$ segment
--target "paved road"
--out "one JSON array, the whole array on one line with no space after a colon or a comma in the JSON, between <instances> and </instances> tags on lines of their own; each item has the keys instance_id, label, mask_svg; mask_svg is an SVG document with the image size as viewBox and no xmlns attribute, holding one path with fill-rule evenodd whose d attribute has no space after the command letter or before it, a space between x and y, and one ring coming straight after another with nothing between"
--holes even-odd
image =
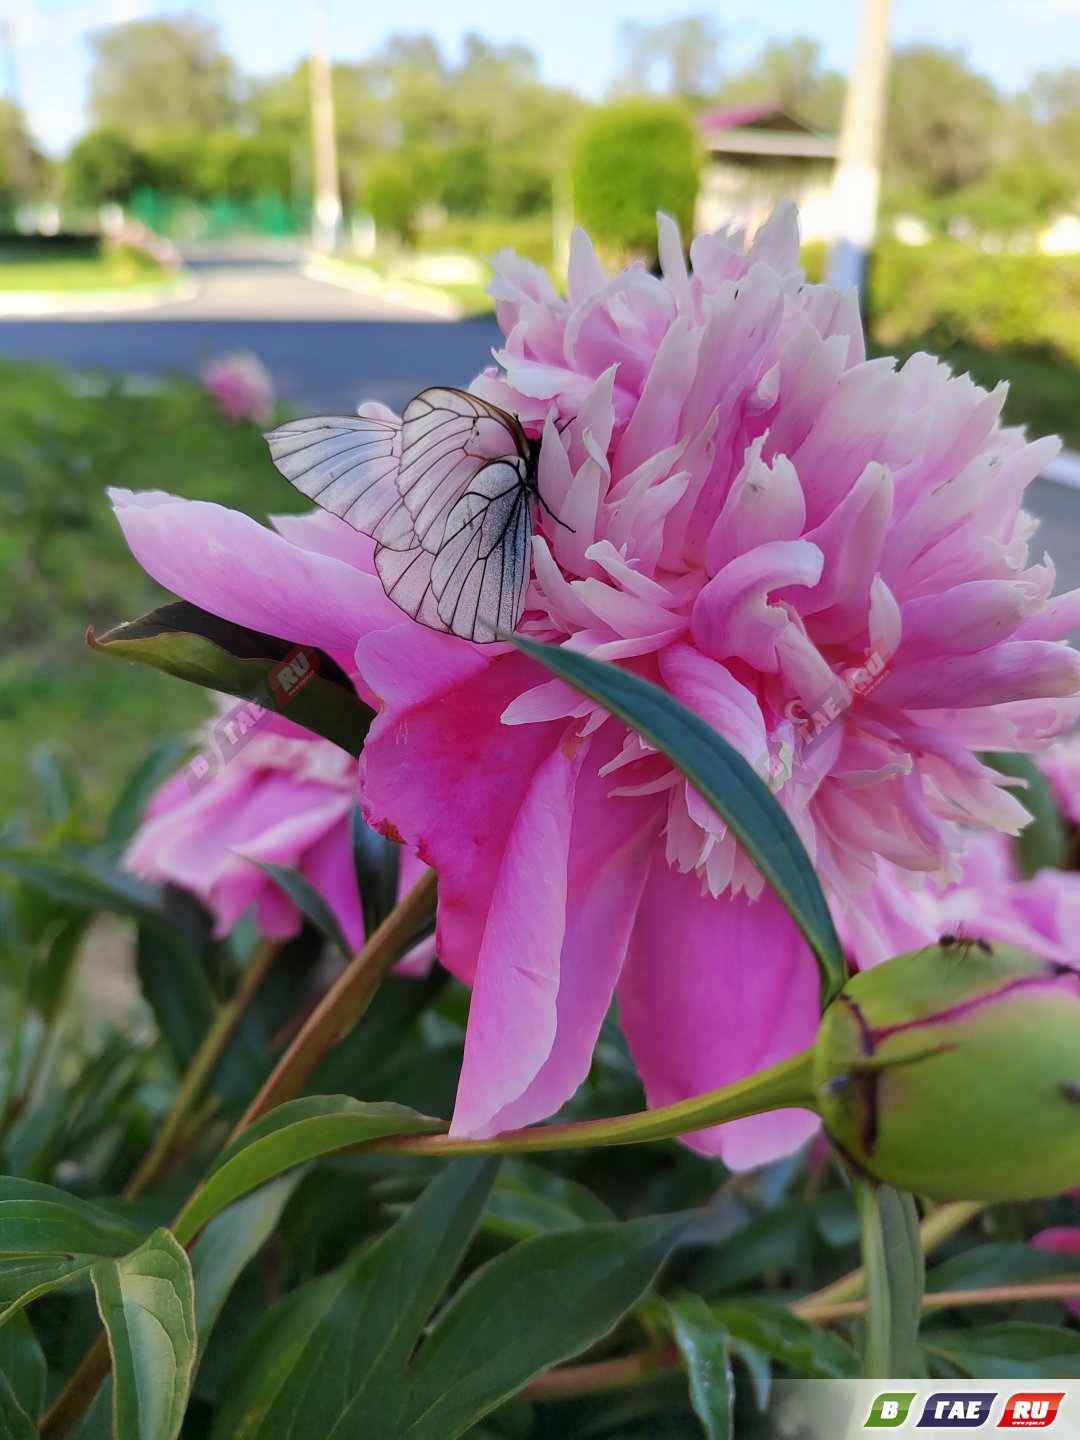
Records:
<instances>
[{"instance_id":1,"label":"paved road","mask_svg":"<svg viewBox=\"0 0 1080 1440\"><path fill-rule=\"evenodd\" d=\"M377 398L399 410L421 388L435 382L464 384L486 364L500 337L493 320L481 319L456 323L419 318L415 311L303 276L296 252L286 249L251 253L207 250L187 258L201 285L199 296L127 319L57 318L0 322L0 354L139 373L195 372L209 356L240 348L254 350L270 371L280 398L298 411L350 412L361 398ZM1080 493L1039 480L1028 493L1028 507L1043 520L1042 540L1058 566L1058 589L1080 587Z\"/></svg>"},{"instance_id":2,"label":"paved road","mask_svg":"<svg viewBox=\"0 0 1080 1440\"><path fill-rule=\"evenodd\" d=\"M210 356L232 350L253 350L269 369L281 400L299 410L351 411L362 398L377 398L398 409L423 386L438 381L465 384L491 360L491 349L500 335L490 318L455 323L426 318L414 310L305 277L291 260L232 261L216 257L191 264L201 287L198 296L124 318L83 316L0 322L0 356L56 361L79 367L100 366L126 373L196 372Z\"/></svg>"}]
</instances>

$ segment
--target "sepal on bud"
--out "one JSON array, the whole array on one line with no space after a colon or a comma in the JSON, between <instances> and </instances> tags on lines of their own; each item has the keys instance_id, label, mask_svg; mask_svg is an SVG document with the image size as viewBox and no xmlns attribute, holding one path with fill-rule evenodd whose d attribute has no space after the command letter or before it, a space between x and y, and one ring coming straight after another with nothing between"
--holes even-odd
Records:
<instances>
[{"instance_id":1,"label":"sepal on bud","mask_svg":"<svg viewBox=\"0 0 1080 1440\"><path fill-rule=\"evenodd\" d=\"M852 978L825 1014L813 1050L817 1101L831 1139L851 1162L881 1182L938 1200L1006 1201L1052 1195L1080 1185L1080 970L1009 948L949 937L949 942L896 958Z\"/></svg>"}]
</instances>

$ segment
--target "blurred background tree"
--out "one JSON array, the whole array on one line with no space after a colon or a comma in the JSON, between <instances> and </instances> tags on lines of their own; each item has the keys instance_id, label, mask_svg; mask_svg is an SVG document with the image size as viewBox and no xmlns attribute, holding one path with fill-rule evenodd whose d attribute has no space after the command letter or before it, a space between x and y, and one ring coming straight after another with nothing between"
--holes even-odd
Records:
<instances>
[{"instance_id":1,"label":"blurred background tree","mask_svg":"<svg viewBox=\"0 0 1080 1440\"><path fill-rule=\"evenodd\" d=\"M655 255L657 209L673 216L686 234L690 229L698 186L699 164L693 126L683 107L675 102L641 98L630 99L596 110L584 122L572 160L575 215L599 244Z\"/></svg>"}]
</instances>

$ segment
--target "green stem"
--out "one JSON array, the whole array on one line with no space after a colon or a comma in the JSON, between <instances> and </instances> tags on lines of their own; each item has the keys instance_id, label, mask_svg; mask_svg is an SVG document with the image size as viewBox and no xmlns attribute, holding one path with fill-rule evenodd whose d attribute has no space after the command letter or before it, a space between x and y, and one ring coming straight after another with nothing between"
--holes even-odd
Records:
<instances>
[{"instance_id":1,"label":"green stem","mask_svg":"<svg viewBox=\"0 0 1080 1440\"><path fill-rule=\"evenodd\" d=\"M264 979L279 949L278 942L264 940L246 968L233 996L219 1008L184 1076L154 1143L123 1190L123 1198L132 1199L145 1191L157 1178L167 1163L180 1133L199 1101L242 1019L248 1005Z\"/></svg>"},{"instance_id":2,"label":"green stem","mask_svg":"<svg viewBox=\"0 0 1080 1440\"><path fill-rule=\"evenodd\" d=\"M866 1331L863 1372L865 1378L887 1378L890 1373L891 1338L891 1311L889 1283L880 1210L880 1189L875 1183L857 1175L852 1175L852 1187L858 1219L866 1292Z\"/></svg>"},{"instance_id":3,"label":"green stem","mask_svg":"<svg viewBox=\"0 0 1080 1440\"><path fill-rule=\"evenodd\" d=\"M618 1117L583 1122L510 1130L488 1139L475 1140L444 1135L410 1136L379 1140L358 1148L381 1153L449 1156L565 1150L636 1143L676 1137L689 1132L782 1108L815 1109L811 1051L806 1051L739 1082L678 1103Z\"/></svg>"}]
</instances>

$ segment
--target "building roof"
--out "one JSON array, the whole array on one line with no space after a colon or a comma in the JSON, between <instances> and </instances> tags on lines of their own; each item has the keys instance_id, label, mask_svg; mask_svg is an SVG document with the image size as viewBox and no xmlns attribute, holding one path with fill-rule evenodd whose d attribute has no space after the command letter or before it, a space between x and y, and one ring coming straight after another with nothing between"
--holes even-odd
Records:
<instances>
[{"instance_id":1,"label":"building roof","mask_svg":"<svg viewBox=\"0 0 1080 1440\"><path fill-rule=\"evenodd\" d=\"M777 102L760 102L734 107L722 107L707 111L698 118L698 127L707 148L716 155L754 155L804 159L835 159L838 147L836 137L820 134Z\"/></svg>"}]
</instances>

